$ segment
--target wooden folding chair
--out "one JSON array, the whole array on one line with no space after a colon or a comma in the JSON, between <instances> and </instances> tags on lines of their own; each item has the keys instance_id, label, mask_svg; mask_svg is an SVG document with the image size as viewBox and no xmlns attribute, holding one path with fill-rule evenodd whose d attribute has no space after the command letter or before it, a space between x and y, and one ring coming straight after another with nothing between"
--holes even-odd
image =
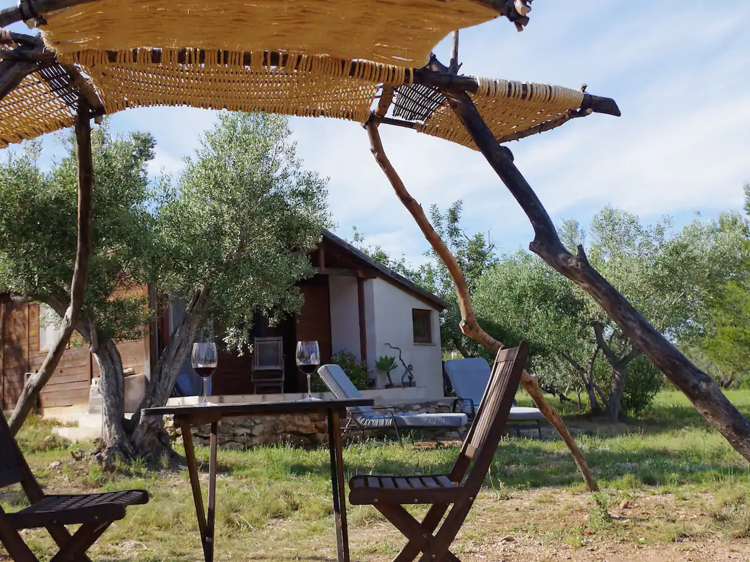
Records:
<instances>
[{"instance_id":1,"label":"wooden folding chair","mask_svg":"<svg viewBox=\"0 0 750 562\"><path fill-rule=\"evenodd\" d=\"M503 432L521 376L528 353L528 345L524 343L517 348L500 350L497 354L491 377L471 427L449 475L419 476L356 476L350 480L350 503L354 505L372 505L402 532L409 542L393 562L411 562L421 553L420 562L444 561L455 562L460 560L448 550L466 518L488 472ZM404 504L432 504L421 524L404 508ZM447 511L443 525L437 528Z\"/></svg>"},{"instance_id":2,"label":"wooden folding chair","mask_svg":"<svg viewBox=\"0 0 750 562\"><path fill-rule=\"evenodd\" d=\"M15 562L38 562L37 558L27 546L19 530L45 527L60 549L50 562L91 562L85 553L114 521L124 519L128 505L149 503L149 494L143 490L132 490L82 495L45 495L32 473L10 431L4 416L0 415L0 488L20 483L31 505L23 510L13 513L6 513L0 507L0 541ZM66 525L82 525L73 535L67 530Z\"/></svg>"}]
</instances>

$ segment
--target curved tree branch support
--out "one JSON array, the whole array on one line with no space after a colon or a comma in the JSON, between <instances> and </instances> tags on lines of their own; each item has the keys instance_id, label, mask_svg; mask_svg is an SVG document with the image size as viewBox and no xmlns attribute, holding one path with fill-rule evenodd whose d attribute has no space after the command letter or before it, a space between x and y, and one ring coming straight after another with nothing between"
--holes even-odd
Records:
<instances>
[{"instance_id":1,"label":"curved tree branch support","mask_svg":"<svg viewBox=\"0 0 750 562\"><path fill-rule=\"evenodd\" d=\"M635 346L653 362L676 386L682 390L711 426L718 430L745 459L750 461L750 422L733 406L710 376L696 367L671 343L661 334L605 279L590 265L581 246L574 256L562 244L552 221L534 191L514 164L511 151L498 143L466 92L443 89L453 110L487 160L527 215L534 229L535 237L528 247L554 269L573 281L597 301Z\"/></svg>"},{"instance_id":2,"label":"curved tree branch support","mask_svg":"<svg viewBox=\"0 0 750 562\"><path fill-rule=\"evenodd\" d=\"M371 150L376 160L391 183L398 197L412 215L430 244L446 265L454 282L462 318L460 327L463 333L477 342L494 355L505 346L488 334L479 326L474 313L468 288L462 271L455 258L432 226L419 203L411 197L398 174L385 154L378 130L378 121L372 118L366 125L371 144ZM521 382L547 420L557 431L568 447L590 491L597 492L599 489L594 477L575 441L560 416L546 401L536 379L524 371ZM379 107L378 112L386 113Z\"/></svg>"},{"instance_id":3,"label":"curved tree branch support","mask_svg":"<svg viewBox=\"0 0 750 562\"><path fill-rule=\"evenodd\" d=\"M78 323L83 302L87 278L88 264L92 246L93 163L91 147L90 104L82 97L79 101L75 124L75 132L77 148L78 170L78 229L76 257L71 285L71 301L62 319L62 329L44 361L38 373L31 377L26 384L9 421L10 430L14 435L18 432L27 416L35 404L42 389L52 376Z\"/></svg>"}]
</instances>

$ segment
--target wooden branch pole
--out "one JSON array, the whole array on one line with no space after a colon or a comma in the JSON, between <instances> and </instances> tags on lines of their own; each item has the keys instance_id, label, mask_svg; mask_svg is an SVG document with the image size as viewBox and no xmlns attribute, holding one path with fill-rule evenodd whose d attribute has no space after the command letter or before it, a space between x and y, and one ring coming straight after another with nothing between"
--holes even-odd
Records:
<instances>
[{"instance_id":1,"label":"wooden branch pole","mask_svg":"<svg viewBox=\"0 0 750 562\"><path fill-rule=\"evenodd\" d=\"M372 119L366 124L373 155L393 187L396 194L418 224L425 237L445 264L453 280L457 295L462 319L460 326L463 333L484 347L493 355L504 347L502 343L494 339L479 326L475 316L468 288L462 271L457 261L430 223L419 203L412 198L384 151L379 133L377 120ZM597 483L580 450L559 414L547 403L536 379L524 371L521 382L539 409L548 421L556 430L568 447L590 491L594 492L599 490Z\"/></svg>"},{"instance_id":2,"label":"wooden branch pole","mask_svg":"<svg viewBox=\"0 0 750 562\"><path fill-rule=\"evenodd\" d=\"M0 101L9 93L20 84L25 77L38 69L38 65L34 62L17 60L2 60L0 63Z\"/></svg>"},{"instance_id":3,"label":"wooden branch pole","mask_svg":"<svg viewBox=\"0 0 750 562\"><path fill-rule=\"evenodd\" d=\"M78 168L78 228L76 257L70 292L70 303L62 319L62 329L44 361L38 373L31 377L27 383L9 421L9 425L13 434L17 434L28 414L32 409L42 389L52 377L78 322L84 299L89 259L92 247L93 165L91 143L90 106L85 99L80 99L75 124L75 132L77 148Z\"/></svg>"},{"instance_id":4,"label":"wooden branch pole","mask_svg":"<svg viewBox=\"0 0 750 562\"><path fill-rule=\"evenodd\" d=\"M451 74L457 74L460 65L458 61L459 45L459 30L455 30L452 36L452 40L451 57L449 67Z\"/></svg>"},{"instance_id":5,"label":"wooden branch pole","mask_svg":"<svg viewBox=\"0 0 750 562\"><path fill-rule=\"evenodd\" d=\"M561 242L553 223L538 197L513 162L512 155L508 149L499 145L468 95L444 90L455 113L472 137L476 145L525 212L534 229L535 237L528 247L553 268L573 281L591 296L608 314L635 346L649 358L676 386L682 390L711 426L718 430L743 457L750 461L750 423L723 394L713 379L694 365L668 340L661 334L605 279L590 265L581 246L574 257Z\"/></svg>"}]
</instances>

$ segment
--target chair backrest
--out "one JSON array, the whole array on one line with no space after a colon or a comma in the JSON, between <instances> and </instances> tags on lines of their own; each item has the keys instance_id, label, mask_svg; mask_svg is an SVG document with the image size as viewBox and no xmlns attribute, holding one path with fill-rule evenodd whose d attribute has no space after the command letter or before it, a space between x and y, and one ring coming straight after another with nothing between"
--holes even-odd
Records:
<instances>
[{"instance_id":1,"label":"chair backrest","mask_svg":"<svg viewBox=\"0 0 750 562\"><path fill-rule=\"evenodd\" d=\"M502 435L506 423L517 391L528 354L528 344L522 343L518 348L500 350L497 354L490 378L473 422L451 476L462 477L472 461L474 465L466 481L466 487L479 489L488 471Z\"/></svg>"},{"instance_id":2,"label":"chair backrest","mask_svg":"<svg viewBox=\"0 0 750 562\"><path fill-rule=\"evenodd\" d=\"M321 366L318 370L318 374L329 389L337 399L351 399L362 398L362 395L339 365L333 364L327 364ZM366 406L364 407L352 408L349 410L358 411L369 411L373 408Z\"/></svg>"},{"instance_id":3,"label":"chair backrest","mask_svg":"<svg viewBox=\"0 0 750 562\"><path fill-rule=\"evenodd\" d=\"M473 401L475 409L479 405L490 378L491 370L486 360L482 358L466 358L445 361L444 368L446 374L457 397L464 400L460 404L464 413L470 414L474 413L468 400Z\"/></svg>"},{"instance_id":4,"label":"chair backrest","mask_svg":"<svg viewBox=\"0 0 750 562\"><path fill-rule=\"evenodd\" d=\"M21 451L11 433L5 417L0 413L0 488L20 483L32 503L36 502L43 498L43 493L39 485L34 478L25 460Z\"/></svg>"}]
</instances>

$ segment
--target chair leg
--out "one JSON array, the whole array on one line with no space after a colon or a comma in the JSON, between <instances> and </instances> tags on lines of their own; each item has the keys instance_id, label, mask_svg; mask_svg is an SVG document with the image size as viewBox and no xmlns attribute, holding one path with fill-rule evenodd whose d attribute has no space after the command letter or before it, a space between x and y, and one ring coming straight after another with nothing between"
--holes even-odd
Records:
<instances>
[{"instance_id":1,"label":"chair leg","mask_svg":"<svg viewBox=\"0 0 750 562\"><path fill-rule=\"evenodd\" d=\"M57 544L59 548L62 548L71 540L72 536L68 529L62 525L52 526L47 527L47 531ZM84 552L73 558L74 562L92 562L90 558Z\"/></svg>"},{"instance_id":2,"label":"chair leg","mask_svg":"<svg viewBox=\"0 0 750 562\"><path fill-rule=\"evenodd\" d=\"M391 504L380 504L374 506L410 541L407 546L411 546L415 552L407 553L406 547L392 562L412 562L419 551L426 552L433 550L437 551L432 534L424 525L419 523L403 506ZM433 559L438 560L444 560L448 562L461 562L458 558L448 550L450 543L441 556Z\"/></svg>"},{"instance_id":3,"label":"chair leg","mask_svg":"<svg viewBox=\"0 0 750 562\"><path fill-rule=\"evenodd\" d=\"M450 506L447 504L434 504L429 510L422 522L422 526L425 532L432 534L438 526L440 522ZM395 558L393 562L412 562L416 556L420 553L420 549L413 542L409 542L402 550L400 554Z\"/></svg>"},{"instance_id":4,"label":"chair leg","mask_svg":"<svg viewBox=\"0 0 750 562\"><path fill-rule=\"evenodd\" d=\"M542 440L542 436L541 425L540 423L537 419L537 427L540 440L541 438Z\"/></svg>"},{"instance_id":5,"label":"chair leg","mask_svg":"<svg viewBox=\"0 0 750 562\"><path fill-rule=\"evenodd\" d=\"M38 558L32 552L26 544L20 534L9 525L4 525L0 524L0 541L7 551L11 558L15 562L39 562Z\"/></svg>"},{"instance_id":6,"label":"chair leg","mask_svg":"<svg viewBox=\"0 0 750 562\"><path fill-rule=\"evenodd\" d=\"M403 443L401 435L397 425L394 420L394 426L393 424L394 430L395 430L399 445L401 445L403 448Z\"/></svg>"},{"instance_id":7,"label":"chair leg","mask_svg":"<svg viewBox=\"0 0 750 562\"><path fill-rule=\"evenodd\" d=\"M76 533L71 538L51 560L50 562L67 562L78 559L80 555L86 552L110 526L113 522L109 521L108 522L95 524L89 523L82 525Z\"/></svg>"},{"instance_id":8,"label":"chair leg","mask_svg":"<svg viewBox=\"0 0 750 562\"><path fill-rule=\"evenodd\" d=\"M444 521L440 529L434 537L434 540L430 541L430 549L423 551L423 555L419 558L419 562L426 562L439 561L444 559L448 561L454 560L453 556L448 549L452 543L463 524L471 509L473 500L465 497L461 502L454 504Z\"/></svg>"}]
</instances>

